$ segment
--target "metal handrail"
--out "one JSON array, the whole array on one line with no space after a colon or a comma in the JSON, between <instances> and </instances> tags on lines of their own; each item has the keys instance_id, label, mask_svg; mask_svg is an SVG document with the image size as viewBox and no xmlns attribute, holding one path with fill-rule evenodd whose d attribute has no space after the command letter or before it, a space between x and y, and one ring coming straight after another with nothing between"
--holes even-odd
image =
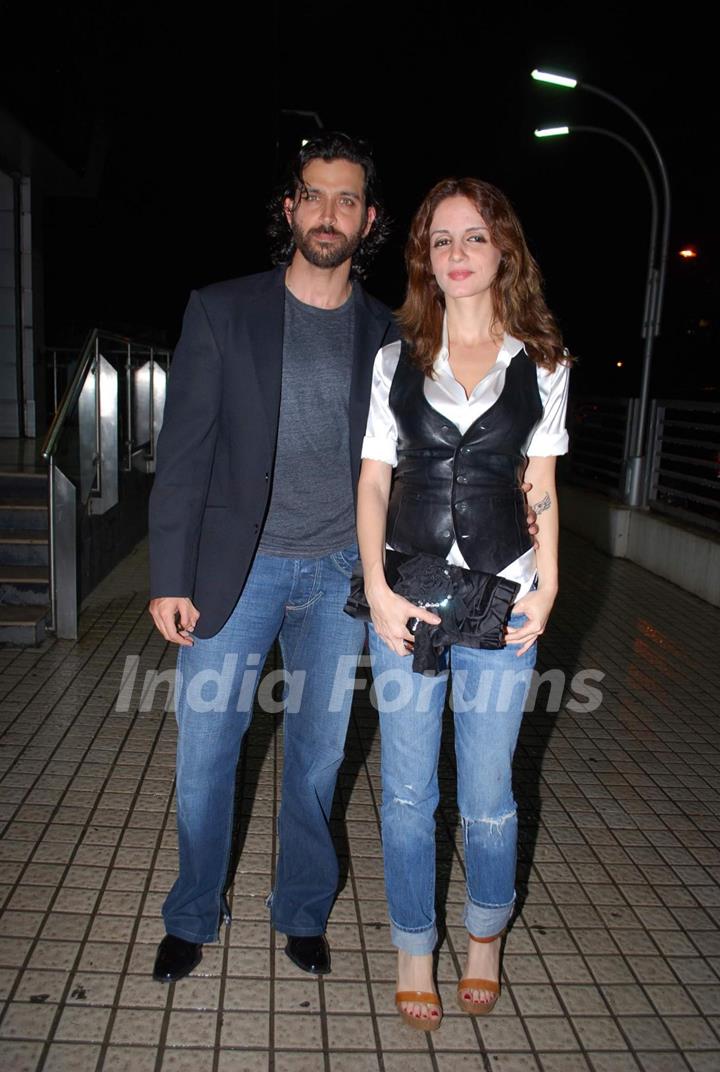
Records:
<instances>
[{"instance_id":1,"label":"metal handrail","mask_svg":"<svg viewBox=\"0 0 720 1072\"><path fill-rule=\"evenodd\" d=\"M119 343L124 347L133 346L133 340L127 337L95 328L91 330L81 351L80 358L72 379L68 385L45 438L41 453L42 458L47 461L55 454L63 427L71 411L78 400L88 372L97 354L97 342L100 336L105 340L110 340ZM153 350L153 343L134 343Z\"/></svg>"},{"instance_id":2,"label":"metal handrail","mask_svg":"<svg viewBox=\"0 0 720 1072\"><path fill-rule=\"evenodd\" d=\"M51 423L42 446L41 455L43 459L47 461L55 454L63 427L69 414L78 400L89 369L96 355L96 344L99 333L97 329L92 329L87 338L82 350L78 365L72 378L65 391L57 411Z\"/></svg>"},{"instance_id":3,"label":"metal handrail","mask_svg":"<svg viewBox=\"0 0 720 1072\"><path fill-rule=\"evenodd\" d=\"M705 402L689 400L657 399L656 405L675 410L680 410L698 412L718 412L720 408L719 402Z\"/></svg>"}]
</instances>

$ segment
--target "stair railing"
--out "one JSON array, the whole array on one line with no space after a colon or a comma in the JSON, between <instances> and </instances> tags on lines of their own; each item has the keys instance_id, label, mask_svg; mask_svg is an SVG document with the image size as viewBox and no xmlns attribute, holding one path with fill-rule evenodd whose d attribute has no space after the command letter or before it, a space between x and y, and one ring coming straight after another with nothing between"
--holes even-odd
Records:
<instances>
[{"instance_id":1,"label":"stair railing","mask_svg":"<svg viewBox=\"0 0 720 1072\"><path fill-rule=\"evenodd\" d=\"M78 521L84 514L97 516L122 507L122 475L137 471L146 474L154 473L157 439L162 423L170 351L94 328L86 339L73 374L60 401L43 444L42 456L49 464L49 582L51 615L50 628L61 638L76 639L79 607L78 542Z\"/></svg>"}]
</instances>

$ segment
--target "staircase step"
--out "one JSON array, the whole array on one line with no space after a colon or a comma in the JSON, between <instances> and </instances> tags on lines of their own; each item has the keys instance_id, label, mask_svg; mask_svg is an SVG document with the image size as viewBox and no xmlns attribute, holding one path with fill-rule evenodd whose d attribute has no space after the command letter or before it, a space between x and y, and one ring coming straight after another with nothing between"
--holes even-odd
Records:
<instances>
[{"instance_id":1,"label":"staircase step","mask_svg":"<svg viewBox=\"0 0 720 1072\"><path fill-rule=\"evenodd\" d=\"M48 478L47 472L28 472L6 470L0 470L0 500L10 500L36 503L40 505L45 504L47 500Z\"/></svg>"},{"instance_id":2,"label":"staircase step","mask_svg":"<svg viewBox=\"0 0 720 1072\"><path fill-rule=\"evenodd\" d=\"M0 567L4 565L14 565L28 567L39 565L48 566L48 534L39 530L5 530L0 526Z\"/></svg>"},{"instance_id":3,"label":"staircase step","mask_svg":"<svg viewBox=\"0 0 720 1072\"><path fill-rule=\"evenodd\" d=\"M49 611L49 607L47 603L37 606L11 606L7 604L0 604L0 644L9 644L23 646L40 644L45 637L45 624Z\"/></svg>"},{"instance_id":4,"label":"staircase step","mask_svg":"<svg viewBox=\"0 0 720 1072\"><path fill-rule=\"evenodd\" d=\"M26 530L42 530L46 532L48 527L48 517L47 502L40 503L17 501L10 499L0 499L0 529L5 530L21 529Z\"/></svg>"},{"instance_id":5,"label":"staircase step","mask_svg":"<svg viewBox=\"0 0 720 1072\"><path fill-rule=\"evenodd\" d=\"M24 529L17 526L7 530L1 523L2 519L0 517L0 543L12 543L35 544L47 543L48 539L47 531L32 529Z\"/></svg>"},{"instance_id":6,"label":"staircase step","mask_svg":"<svg viewBox=\"0 0 720 1072\"><path fill-rule=\"evenodd\" d=\"M0 604L21 605L27 604L38 605L47 603L48 599L49 571L47 566L39 565L24 565L2 564L0 568Z\"/></svg>"},{"instance_id":7,"label":"staircase step","mask_svg":"<svg viewBox=\"0 0 720 1072\"><path fill-rule=\"evenodd\" d=\"M23 582L28 583L48 583L49 577L49 572L47 566L37 565L32 565L28 566L20 565L2 565L0 568L0 583L7 582L19 583Z\"/></svg>"}]
</instances>

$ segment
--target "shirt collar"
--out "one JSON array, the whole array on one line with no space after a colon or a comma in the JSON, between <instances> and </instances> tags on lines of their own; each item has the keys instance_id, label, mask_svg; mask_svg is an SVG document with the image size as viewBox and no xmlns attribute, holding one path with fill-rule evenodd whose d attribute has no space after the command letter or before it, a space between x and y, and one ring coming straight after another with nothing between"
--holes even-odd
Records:
<instances>
[{"instance_id":1,"label":"shirt collar","mask_svg":"<svg viewBox=\"0 0 720 1072\"><path fill-rule=\"evenodd\" d=\"M523 343L508 333L505 333L497 359L497 364L507 367L512 359L523 349ZM434 362L435 371L447 369L449 365L449 354L447 320L446 312L443 317L441 345Z\"/></svg>"}]
</instances>

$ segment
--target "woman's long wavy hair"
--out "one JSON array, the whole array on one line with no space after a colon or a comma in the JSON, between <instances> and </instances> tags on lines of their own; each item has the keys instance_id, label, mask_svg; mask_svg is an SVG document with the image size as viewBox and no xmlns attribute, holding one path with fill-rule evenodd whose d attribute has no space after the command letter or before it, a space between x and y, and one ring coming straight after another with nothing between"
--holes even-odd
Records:
<instances>
[{"instance_id":1,"label":"woman's long wavy hair","mask_svg":"<svg viewBox=\"0 0 720 1072\"><path fill-rule=\"evenodd\" d=\"M405 339L410 345L412 359L429 377L442 340L442 328L445 305L444 296L433 275L430 258L430 229L436 209L441 202L452 197L465 197L477 208L489 229L491 242L501 252L501 260L491 287L493 310L493 328L501 329L522 341L529 358L552 372L560 361L568 361L559 329L544 300L539 269L528 249L520 223L507 197L491 184L472 178L442 180L430 190L414 216L405 252L408 280L405 300L397 315Z\"/></svg>"},{"instance_id":2,"label":"woman's long wavy hair","mask_svg":"<svg viewBox=\"0 0 720 1072\"><path fill-rule=\"evenodd\" d=\"M267 228L272 262L276 265L290 261L295 249L295 242L284 212L285 199L290 198L296 205L304 189L303 172L311 160L318 159L329 162L340 158L363 167L365 208L374 207L376 216L370 231L362 240L352 259L351 273L352 277L364 277L373 258L388 236L390 224L384 205L371 147L365 140L351 137L341 132L327 131L306 142L289 164L281 183L275 191L268 206L269 218Z\"/></svg>"}]
</instances>

